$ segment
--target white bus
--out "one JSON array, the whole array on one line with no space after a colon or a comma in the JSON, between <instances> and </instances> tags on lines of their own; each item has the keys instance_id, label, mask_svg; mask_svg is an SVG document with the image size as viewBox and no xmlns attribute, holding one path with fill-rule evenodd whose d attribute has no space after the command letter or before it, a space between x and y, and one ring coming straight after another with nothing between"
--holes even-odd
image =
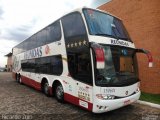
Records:
<instances>
[{"instance_id":1,"label":"white bus","mask_svg":"<svg viewBox=\"0 0 160 120\"><path fill-rule=\"evenodd\" d=\"M31 86L38 90L40 90L48 96L55 96L56 99L61 102L66 101L79 106L95 113L100 113L110 111L132 103L138 100L140 96L140 81L138 77L138 71L136 57L136 53L139 52L147 54L149 61L149 65L152 66L152 57L150 53L143 49L136 49L134 44L127 32L121 20L118 18L108 13L98 10L87 8L80 8L82 9L77 9L65 15L25 40L13 48L13 76L17 82Z\"/></svg>"}]
</instances>

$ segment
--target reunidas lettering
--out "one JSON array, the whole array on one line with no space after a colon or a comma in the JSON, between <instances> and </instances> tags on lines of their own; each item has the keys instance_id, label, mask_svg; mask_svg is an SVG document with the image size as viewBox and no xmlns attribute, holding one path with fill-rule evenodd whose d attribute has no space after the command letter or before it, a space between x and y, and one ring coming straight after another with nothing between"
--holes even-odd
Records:
<instances>
[{"instance_id":1,"label":"reunidas lettering","mask_svg":"<svg viewBox=\"0 0 160 120\"><path fill-rule=\"evenodd\" d=\"M39 47L28 51L24 53L24 59L29 59L37 57L41 57L42 55L42 47Z\"/></svg>"},{"instance_id":2,"label":"reunidas lettering","mask_svg":"<svg viewBox=\"0 0 160 120\"><path fill-rule=\"evenodd\" d=\"M125 46L129 46L128 42L116 40L111 39L111 44L120 45Z\"/></svg>"}]
</instances>

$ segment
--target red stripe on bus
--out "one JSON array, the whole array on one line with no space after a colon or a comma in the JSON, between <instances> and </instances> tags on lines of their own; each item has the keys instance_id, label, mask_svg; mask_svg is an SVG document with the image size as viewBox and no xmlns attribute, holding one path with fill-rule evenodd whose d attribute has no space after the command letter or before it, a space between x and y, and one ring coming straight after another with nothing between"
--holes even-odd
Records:
<instances>
[{"instance_id":1,"label":"red stripe on bus","mask_svg":"<svg viewBox=\"0 0 160 120\"><path fill-rule=\"evenodd\" d=\"M27 85L31 86L40 91L41 89L41 84L38 82L34 80L27 77L21 75L22 84L23 83Z\"/></svg>"},{"instance_id":2,"label":"red stripe on bus","mask_svg":"<svg viewBox=\"0 0 160 120\"><path fill-rule=\"evenodd\" d=\"M90 111L92 111L93 105L92 103L86 101L74 96L67 93L64 93L64 100L68 102L79 106ZM21 75L21 77L22 83L23 83L34 88L35 88L35 89L40 91L41 89L41 83L37 82L34 80L27 77ZM79 102L80 100L86 102L88 104L88 108L86 108L80 105ZM51 96L53 94L52 89L52 87L50 87L49 89Z\"/></svg>"},{"instance_id":3,"label":"red stripe on bus","mask_svg":"<svg viewBox=\"0 0 160 120\"><path fill-rule=\"evenodd\" d=\"M64 97L65 101L66 101L79 106L90 111L92 111L93 105L92 103L86 101L74 96L67 93L64 93ZM83 101L87 103L88 103L88 108L86 108L82 106L79 104L79 100Z\"/></svg>"},{"instance_id":4,"label":"red stripe on bus","mask_svg":"<svg viewBox=\"0 0 160 120\"><path fill-rule=\"evenodd\" d=\"M23 83L27 85L31 86L37 90L41 91L41 83L38 82L34 80L24 76L21 76L22 82ZM51 95L53 95L52 88L53 87L49 87L50 96Z\"/></svg>"}]
</instances>

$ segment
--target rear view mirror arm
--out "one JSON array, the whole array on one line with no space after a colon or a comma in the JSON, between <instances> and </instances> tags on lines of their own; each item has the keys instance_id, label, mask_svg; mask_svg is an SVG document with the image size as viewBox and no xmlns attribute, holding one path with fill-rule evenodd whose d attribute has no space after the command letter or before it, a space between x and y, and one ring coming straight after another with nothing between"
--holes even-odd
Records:
<instances>
[{"instance_id":1,"label":"rear view mirror arm","mask_svg":"<svg viewBox=\"0 0 160 120\"><path fill-rule=\"evenodd\" d=\"M136 49L136 53L143 53L147 55L148 59L148 65L149 67L153 67L153 59L151 54L148 50L142 49Z\"/></svg>"}]
</instances>

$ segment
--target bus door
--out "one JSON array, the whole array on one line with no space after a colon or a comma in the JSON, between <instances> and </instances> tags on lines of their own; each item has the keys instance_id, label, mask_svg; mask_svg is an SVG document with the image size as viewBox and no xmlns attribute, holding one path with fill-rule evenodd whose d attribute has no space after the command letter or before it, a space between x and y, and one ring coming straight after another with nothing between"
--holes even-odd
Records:
<instances>
[{"instance_id":1,"label":"bus door","mask_svg":"<svg viewBox=\"0 0 160 120\"><path fill-rule=\"evenodd\" d=\"M66 48L67 57L68 61L68 67L71 78L74 82L74 92L75 94L73 95L79 99L76 99L76 104L77 104L85 108L88 108L87 103L84 105L86 101L89 102L93 101L92 100L92 89L92 72L91 65L90 50L88 46L88 42L89 43L85 25L83 19L80 12L74 12L65 16L61 19L63 28L65 42Z\"/></svg>"},{"instance_id":2,"label":"bus door","mask_svg":"<svg viewBox=\"0 0 160 120\"><path fill-rule=\"evenodd\" d=\"M41 81L40 82L41 78L41 69L42 71L41 67L42 69L41 63L42 61L38 58L39 59L35 59L35 67L34 80L34 86L32 86L38 89L42 89L39 87L42 87L37 84L35 83L40 83Z\"/></svg>"},{"instance_id":3,"label":"bus door","mask_svg":"<svg viewBox=\"0 0 160 120\"><path fill-rule=\"evenodd\" d=\"M78 99L77 98L76 102L78 105L83 107L87 109L91 108L90 103L92 103L92 72L91 65L90 54L86 52L79 52L81 53L68 54L68 66L70 74L71 75L73 80L75 84L75 95Z\"/></svg>"}]
</instances>

